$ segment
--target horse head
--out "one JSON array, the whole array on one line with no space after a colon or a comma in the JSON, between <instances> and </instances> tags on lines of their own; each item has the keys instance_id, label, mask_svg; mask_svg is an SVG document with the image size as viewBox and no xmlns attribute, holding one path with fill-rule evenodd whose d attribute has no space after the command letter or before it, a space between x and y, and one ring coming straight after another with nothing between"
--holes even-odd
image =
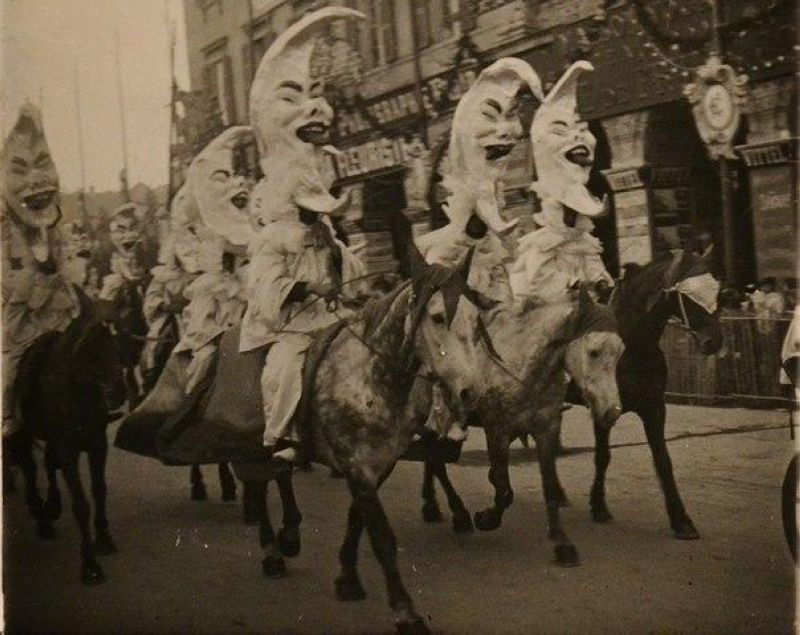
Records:
<instances>
[{"instance_id":1,"label":"horse head","mask_svg":"<svg viewBox=\"0 0 800 635\"><path fill-rule=\"evenodd\" d=\"M594 420L609 427L618 419L622 412L620 396L616 376L616 367L624 349L624 345L618 333L616 320L609 309L594 302L585 288L581 287L576 308L571 319L565 358L567 372L581 390L585 402L591 410Z\"/></svg>"},{"instance_id":2,"label":"horse head","mask_svg":"<svg viewBox=\"0 0 800 635\"><path fill-rule=\"evenodd\" d=\"M76 289L80 305L80 313L64 334L59 346L64 358L66 375L74 382L98 385L102 390L108 409L117 409L125 402L126 390L123 373L123 362L118 343L90 298L81 289Z\"/></svg>"},{"instance_id":3,"label":"horse head","mask_svg":"<svg viewBox=\"0 0 800 635\"><path fill-rule=\"evenodd\" d=\"M469 287L467 283L473 253L471 249L460 266L453 268L427 263L412 242L410 261L412 292L407 322L404 348L414 345L422 361L435 376L439 378L449 392L464 404L481 392L483 384L479 370L479 346L481 339L490 352L494 351L488 334L480 316L480 311L491 308L495 303Z\"/></svg>"},{"instance_id":4,"label":"horse head","mask_svg":"<svg viewBox=\"0 0 800 635\"><path fill-rule=\"evenodd\" d=\"M702 352L707 355L717 352L722 347L722 335L718 317L719 313L717 303L720 285L710 272L711 248L701 255L684 250L677 250L669 252L644 267L628 266L613 303L616 315L621 322L635 321L639 317L645 318L645 322L664 325L670 318L692 334ZM647 328L641 332L641 336L660 338L662 328Z\"/></svg>"}]
</instances>

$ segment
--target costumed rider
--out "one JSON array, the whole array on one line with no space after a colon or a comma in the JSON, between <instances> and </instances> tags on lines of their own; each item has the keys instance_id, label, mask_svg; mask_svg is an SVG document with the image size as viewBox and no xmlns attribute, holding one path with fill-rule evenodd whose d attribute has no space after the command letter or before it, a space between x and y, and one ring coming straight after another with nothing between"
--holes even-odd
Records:
<instances>
[{"instance_id":1,"label":"costumed rider","mask_svg":"<svg viewBox=\"0 0 800 635\"><path fill-rule=\"evenodd\" d=\"M75 289L60 271L60 238L57 226L62 215L58 206L59 179L44 133L40 113L36 107L27 104L22 107L14 127L6 138L0 159L3 165L2 259L3 377L3 437L9 436L19 428L16 395L16 382L20 362L26 350L41 336L53 332L64 332L70 323L79 315L80 305Z\"/></svg>"},{"instance_id":2,"label":"costumed rider","mask_svg":"<svg viewBox=\"0 0 800 635\"><path fill-rule=\"evenodd\" d=\"M444 208L450 223L419 238L416 243L427 262L454 267L463 261L470 249L474 250L468 280L469 286L494 302L511 303L512 297L507 268L512 257L502 241L519 220L505 221L499 212L504 204L501 179L508 164L508 157L524 134L518 111L518 92L526 85L540 101L543 97L539 77L526 61L515 58L502 58L483 70L473 85L459 101L454 115L449 147L450 171L443 181L450 194ZM434 388L432 411L427 426L456 440L463 437L463 429L451 423L439 385ZM491 321L491 314L484 318Z\"/></svg>"},{"instance_id":3,"label":"costumed rider","mask_svg":"<svg viewBox=\"0 0 800 635\"><path fill-rule=\"evenodd\" d=\"M347 303L357 298L361 284L348 282L363 275L363 265L334 234L330 218L342 214L349 201L344 197L337 199L328 193L331 181L324 169L329 154L338 152L326 143L334 112L323 96L325 61L319 54L319 36L334 20L364 18L363 13L333 6L310 13L282 33L263 56L250 92L250 122L255 129L264 177L255 187L252 213L258 228L250 249L251 264L248 285L248 303L241 330L240 351L245 352L269 346L261 380L265 422L263 441L267 455L290 462L295 460L298 435L291 422L301 396L303 365L314 331L330 325L349 314Z\"/></svg>"},{"instance_id":4,"label":"costumed rider","mask_svg":"<svg viewBox=\"0 0 800 635\"><path fill-rule=\"evenodd\" d=\"M246 175L235 173L234 164L235 149L253 139L252 129L245 126L236 126L226 130L208 144L192 162L187 172L187 182L176 196L173 207L174 254L190 277L197 276L184 287L183 294L186 304L181 317L182 336L173 352L191 354L191 360L187 367L186 394L191 393L212 365L221 335L241 322L246 303L247 247L253 235L249 206L252 182Z\"/></svg>"},{"instance_id":5,"label":"costumed rider","mask_svg":"<svg viewBox=\"0 0 800 635\"><path fill-rule=\"evenodd\" d=\"M95 290L90 288L89 269L93 259L94 252L92 242L83 225L76 222L69 222L64 224L62 229L63 241L61 271L68 281L84 290L90 296L96 295Z\"/></svg>"},{"instance_id":6,"label":"costumed rider","mask_svg":"<svg viewBox=\"0 0 800 635\"><path fill-rule=\"evenodd\" d=\"M584 72L594 70L588 61L577 61L566 71L547 95L535 114L530 131L537 177L531 188L541 201L541 211L533 216L539 228L519 238L516 260L511 268L510 280L515 300L544 304L568 300L570 296L570 288L582 281L608 287L614 284L601 259L602 245L591 233L594 225L591 219L605 214L607 201L598 199L586 188L594 158L596 140L578 114L576 93L578 77Z\"/></svg>"},{"instance_id":7,"label":"costumed rider","mask_svg":"<svg viewBox=\"0 0 800 635\"><path fill-rule=\"evenodd\" d=\"M129 202L119 206L112 212L109 222L109 234L113 249L111 256L111 272L103 278L102 286L99 296L101 300L115 302L125 286L131 286L139 296L143 297L149 280L149 275L144 265L142 245L143 236L135 204Z\"/></svg>"}]
</instances>

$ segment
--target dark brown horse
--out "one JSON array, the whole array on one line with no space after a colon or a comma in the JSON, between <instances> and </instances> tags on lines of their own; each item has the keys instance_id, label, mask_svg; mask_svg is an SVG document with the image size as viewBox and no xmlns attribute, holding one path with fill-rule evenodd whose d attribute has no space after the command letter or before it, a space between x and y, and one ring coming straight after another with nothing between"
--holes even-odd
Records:
<instances>
[{"instance_id":1,"label":"dark brown horse","mask_svg":"<svg viewBox=\"0 0 800 635\"><path fill-rule=\"evenodd\" d=\"M98 319L90 300L80 291L81 313L63 334L54 333L44 336L29 349L22 361L18 382L19 407L22 425L17 433L4 441L6 456L20 466L25 480L26 502L36 521L39 534L45 538L53 535L52 523L60 512L60 499L55 481L55 468L60 469L68 488L81 539L81 581L85 584L98 584L104 581L104 574L95 557L116 552L116 547L110 533L106 511L106 487L105 474L107 451L106 427L109 419L109 411L121 407L126 396L122 359L116 341L106 326ZM32 450L37 440L43 441L51 488L47 503L43 502L36 488L36 466ZM84 452L88 455L92 494L95 504L94 517L95 539L89 528L90 508L79 473L79 457Z\"/></svg>"},{"instance_id":2,"label":"dark brown horse","mask_svg":"<svg viewBox=\"0 0 800 635\"><path fill-rule=\"evenodd\" d=\"M664 354L660 347L660 340L668 321L675 320L693 335L701 352L707 355L716 353L722 347L722 336L717 312L710 313L678 288L683 281L709 274L708 255L703 256L682 250L665 254L643 268L630 264L609 303L617 318L625 349L618 366L617 375L624 412L635 412L642 421L664 497L670 525L676 537L682 539L698 539L699 534L685 508L678 491L664 434L666 413L665 398L668 370ZM596 443L595 462L596 471L590 497L591 514L596 522L608 522L613 519L605 500L605 478L610 459L609 438L611 430L594 421Z\"/></svg>"}]
</instances>

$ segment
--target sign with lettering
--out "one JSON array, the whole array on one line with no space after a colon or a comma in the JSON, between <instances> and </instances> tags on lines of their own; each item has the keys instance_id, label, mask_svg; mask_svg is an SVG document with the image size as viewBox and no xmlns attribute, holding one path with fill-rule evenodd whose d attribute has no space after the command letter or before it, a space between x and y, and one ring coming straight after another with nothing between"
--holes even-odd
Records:
<instances>
[{"instance_id":1,"label":"sign with lettering","mask_svg":"<svg viewBox=\"0 0 800 635\"><path fill-rule=\"evenodd\" d=\"M337 175L341 179L362 175L384 169L405 165L408 159L405 145L402 139L398 138L384 138L371 141L349 148L342 150L341 154L332 157Z\"/></svg>"}]
</instances>

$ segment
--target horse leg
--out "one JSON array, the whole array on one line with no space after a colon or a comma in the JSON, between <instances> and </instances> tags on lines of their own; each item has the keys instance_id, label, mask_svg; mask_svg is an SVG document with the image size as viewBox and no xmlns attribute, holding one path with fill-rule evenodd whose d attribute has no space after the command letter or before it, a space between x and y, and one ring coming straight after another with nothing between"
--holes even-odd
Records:
<instances>
[{"instance_id":1,"label":"horse leg","mask_svg":"<svg viewBox=\"0 0 800 635\"><path fill-rule=\"evenodd\" d=\"M253 494L253 502L257 509L259 516L259 543L263 552L262 571L266 577L273 579L286 577L287 571L282 555L279 550L270 520L267 502L268 482L265 480L248 482Z\"/></svg>"},{"instance_id":2,"label":"horse leg","mask_svg":"<svg viewBox=\"0 0 800 635\"><path fill-rule=\"evenodd\" d=\"M257 487L255 487L251 481L243 481L243 495L242 499L243 505L243 518L245 525L257 525L260 521L260 510L258 498L262 495Z\"/></svg>"},{"instance_id":3,"label":"horse leg","mask_svg":"<svg viewBox=\"0 0 800 635\"><path fill-rule=\"evenodd\" d=\"M220 483L222 501L226 502L235 501L236 499L236 484L227 462L222 462L218 464L218 471Z\"/></svg>"},{"instance_id":4,"label":"horse leg","mask_svg":"<svg viewBox=\"0 0 800 635\"><path fill-rule=\"evenodd\" d=\"M672 530L677 538L687 540L699 539L700 535L685 509L677 488L674 477L673 470L664 435L666 411L665 405L662 400L660 403L654 404L648 412L639 413L644 425L646 435L660 483L665 499L666 507Z\"/></svg>"},{"instance_id":5,"label":"horse leg","mask_svg":"<svg viewBox=\"0 0 800 635\"><path fill-rule=\"evenodd\" d=\"M190 471L191 495L191 500L200 501L207 500L208 496L206 487L204 483L202 473L199 465L192 465Z\"/></svg>"},{"instance_id":6,"label":"horse leg","mask_svg":"<svg viewBox=\"0 0 800 635\"><path fill-rule=\"evenodd\" d=\"M452 524L453 530L457 533L472 533L474 530L472 519L461 498L450 481L447 471L445 462L440 461L433 464L434 474L441 484L445 492L450 510L452 514Z\"/></svg>"},{"instance_id":7,"label":"horse leg","mask_svg":"<svg viewBox=\"0 0 800 635\"><path fill-rule=\"evenodd\" d=\"M606 473L611 459L609 442L610 436L610 431L606 426L594 421L594 432L596 445L595 450L595 475L590 494L590 510L594 522L607 523L612 521L613 517L606 504L605 485Z\"/></svg>"},{"instance_id":8,"label":"horse leg","mask_svg":"<svg viewBox=\"0 0 800 635\"><path fill-rule=\"evenodd\" d=\"M57 477L57 460L49 446L45 451L45 466L48 483L47 495L43 511L50 520L55 521L59 519L62 513L62 504Z\"/></svg>"},{"instance_id":9,"label":"horse leg","mask_svg":"<svg viewBox=\"0 0 800 635\"><path fill-rule=\"evenodd\" d=\"M277 537L278 544L281 554L287 557L294 557L299 554L301 547L301 541L299 529L302 519L302 515L297 504L293 488L291 471L287 470L279 473L276 477L283 509L283 526L279 531Z\"/></svg>"},{"instance_id":10,"label":"horse leg","mask_svg":"<svg viewBox=\"0 0 800 635\"><path fill-rule=\"evenodd\" d=\"M488 452L490 461L489 480L495 489L494 506L474 513L474 524L480 531L487 531L494 530L500 527L505 509L509 507L513 501L513 491L511 487L508 467L509 453L509 440L507 436L488 431L486 435Z\"/></svg>"},{"instance_id":11,"label":"horse leg","mask_svg":"<svg viewBox=\"0 0 800 635\"><path fill-rule=\"evenodd\" d=\"M66 457L62 465L62 472L71 497L73 513L77 523L81 538L81 583L88 585L96 585L105 581L105 576L95 557L96 553L89 526L90 514L89 503L84 491L78 467L79 454L71 451L70 456Z\"/></svg>"},{"instance_id":12,"label":"horse leg","mask_svg":"<svg viewBox=\"0 0 800 635\"><path fill-rule=\"evenodd\" d=\"M108 448L104 430L98 436L96 444L88 453L92 495L95 505L94 525L95 529L95 550L98 555L111 555L118 551L109 529L106 504L107 494L107 485L105 476Z\"/></svg>"},{"instance_id":13,"label":"horse leg","mask_svg":"<svg viewBox=\"0 0 800 635\"><path fill-rule=\"evenodd\" d=\"M560 515L560 487L556 471L556 457L559 445L558 435L560 426L550 425L548 429L536 435L540 471L542 480L548 520L548 536L555 544L554 550L557 563L562 566L577 566L579 562L578 552L566 534L561 524Z\"/></svg>"},{"instance_id":14,"label":"horse leg","mask_svg":"<svg viewBox=\"0 0 800 635\"><path fill-rule=\"evenodd\" d=\"M344 540L339 552L339 559L342 571L335 581L335 589L337 598L341 601L349 602L362 600L366 598L366 593L361 583L357 570L358 549L360 540L364 527L364 521L354 500L349 507L347 518L347 528Z\"/></svg>"},{"instance_id":15,"label":"horse leg","mask_svg":"<svg viewBox=\"0 0 800 635\"><path fill-rule=\"evenodd\" d=\"M367 530L374 554L380 563L386 580L389 603L395 614L395 623L399 633L428 633L429 631L421 617L415 611L413 603L402 582L397 565L397 551L396 540L376 491L372 486L349 478L348 482L356 505Z\"/></svg>"},{"instance_id":16,"label":"horse leg","mask_svg":"<svg viewBox=\"0 0 800 635\"><path fill-rule=\"evenodd\" d=\"M422 511L423 520L428 523L437 523L442 522L443 517L436 498L434 478L434 462L437 460L433 458L427 458L424 463L424 469L422 491L423 504Z\"/></svg>"},{"instance_id":17,"label":"horse leg","mask_svg":"<svg viewBox=\"0 0 800 635\"><path fill-rule=\"evenodd\" d=\"M20 469L23 477L24 485L25 499L29 512L36 522L37 535L43 539L51 539L55 537L55 532L51 520L45 511L45 505L37 485L36 464L33 454L33 443L25 439L10 437L3 443L14 444L13 454Z\"/></svg>"}]
</instances>

